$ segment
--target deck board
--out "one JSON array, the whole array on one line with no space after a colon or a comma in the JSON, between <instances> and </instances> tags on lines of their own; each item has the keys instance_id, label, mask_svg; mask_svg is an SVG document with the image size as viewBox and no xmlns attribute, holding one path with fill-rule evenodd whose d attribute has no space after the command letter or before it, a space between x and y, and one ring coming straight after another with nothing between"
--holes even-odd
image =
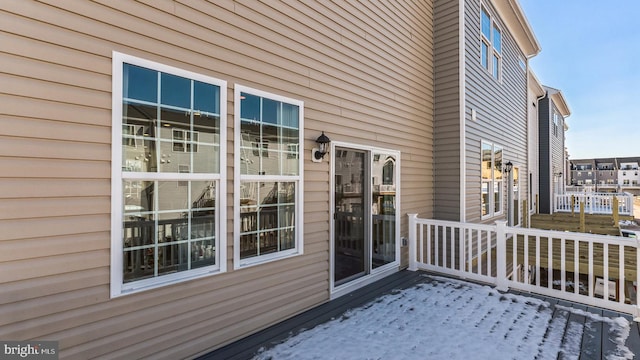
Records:
<instances>
[{"instance_id":1,"label":"deck board","mask_svg":"<svg viewBox=\"0 0 640 360\"><path fill-rule=\"evenodd\" d=\"M353 292L316 307L245 338L237 341L198 358L200 360L227 359L232 360L251 359L260 348L278 343L303 330L312 328L337 317L349 309L357 308L387 293L411 287L423 280L420 272L413 272L403 271L391 275L380 281L375 282Z\"/></svg>"},{"instance_id":2,"label":"deck board","mask_svg":"<svg viewBox=\"0 0 640 360\"><path fill-rule=\"evenodd\" d=\"M305 329L309 329L338 317L346 311L362 306L379 297L397 290L409 288L421 282L429 281L429 276L444 276L422 271L410 272L412 271L401 271L346 295L318 306L291 318L200 357L199 360L223 359L241 360L250 359L263 347L270 347ZM565 337L574 335L567 331L572 323L584 324L580 348L580 359L600 359L607 354L612 354L615 350L615 346L609 339L609 325L602 321L597 321L590 317L565 310L564 308L574 308L601 316L616 317L622 316L631 319L628 315L535 294L519 291L510 291L510 293L539 299L549 303L553 312L553 317L550 323L563 333L562 349L570 349L571 340ZM632 322L630 332L626 345L634 354L640 354L640 328L637 322ZM565 354L561 353L558 358L571 357L575 354ZM564 328L558 329L560 325Z\"/></svg>"}]
</instances>

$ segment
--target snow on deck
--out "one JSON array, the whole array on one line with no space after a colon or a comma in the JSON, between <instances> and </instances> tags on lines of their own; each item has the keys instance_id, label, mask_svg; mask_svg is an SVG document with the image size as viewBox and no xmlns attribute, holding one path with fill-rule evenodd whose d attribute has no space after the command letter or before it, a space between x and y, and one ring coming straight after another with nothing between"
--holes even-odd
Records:
<instances>
[{"instance_id":1,"label":"snow on deck","mask_svg":"<svg viewBox=\"0 0 640 360\"><path fill-rule=\"evenodd\" d=\"M630 330L630 322L624 318L609 318L567 307L552 306L544 300L511 294L503 294L490 287L451 279L430 276L428 281L407 289L383 296L365 306L347 311L340 317L294 336L270 349L262 349L255 359L265 360L272 359L513 359L579 359L583 333L596 324L605 322L609 330L608 337L616 346L602 357L610 359L633 359L634 355L625 345ZM585 323L568 322L570 313L586 317ZM554 311L562 313L554 316Z\"/></svg>"}]
</instances>

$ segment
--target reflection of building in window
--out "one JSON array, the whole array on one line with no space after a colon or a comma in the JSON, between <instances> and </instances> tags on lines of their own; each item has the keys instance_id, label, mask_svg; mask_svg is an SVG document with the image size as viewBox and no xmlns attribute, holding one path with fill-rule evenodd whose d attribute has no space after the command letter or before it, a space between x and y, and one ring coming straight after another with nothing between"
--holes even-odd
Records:
<instances>
[{"instance_id":1,"label":"reflection of building in window","mask_svg":"<svg viewBox=\"0 0 640 360\"><path fill-rule=\"evenodd\" d=\"M395 161L390 156L386 161L382 171L383 185L392 185L394 182L394 173Z\"/></svg>"},{"instance_id":2,"label":"reflection of building in window","mask_svg":"<svg viewBox=\"0 0 640 360\"><path fill-rule=\"evenodd\" d=\"M483 141L481 151L481 158L482 162L481 171L481 210L482 217L488 217L500 215L502 213L503 195L503 177L502 173L503 147Z\"/></svg>"},{"instance_id":3,"label":"reflection of building in window","mask_svg":"<svg viewBox=\"0 0 640 360\"><path fill-rule=\"evenodd\" d=\"M120 112L114 127L122 129L122 135L113 145L122 151L113 151L122 158L113 160L120 172L121 181L113 189L122 193L111 198L122 210L122 216L114 216L114 225L122 230L113 233L115 246L112 255L112 277L120 280L112 282L112 294L116 295L191 278L220 269L218 254L220 243L216 197L221 179L220 168L220 152L224 144L220 142L221 118L221 95L225 100L226 82L125 55L114 53L115 72L114 80L122 83L121 106L113 110Z\"/></svg>"},{"instance_id":4,"label":"reflection of building in window","mask_svg":"<svg viewBox=\"0 0 640 360\"><path fill-rule=\"evenodd\" d=\"M173 139L173 152L198 152L198 132L193 132L186 130L178 129L174 129L172 133Z\"/></svg>"},{"instance_id":5,"label":"reflection of building in window","mask_svg":"<svg viewBox=\"0 0 640 360\"><path fill-rule=\"evenodd\" d=\"M239 221L236 239L236 259L240 266L266 261L299 253L299 229L301 225L296 219L301 217L301 203L297 200L301 195L299 189L302 178L299 152L302 147L302 102L236 85L236 98L238 109L236 113L236 127L239 131L236 149L239 176L236 184L239 195L237 204Z\"/></svg>"}]
</instances>

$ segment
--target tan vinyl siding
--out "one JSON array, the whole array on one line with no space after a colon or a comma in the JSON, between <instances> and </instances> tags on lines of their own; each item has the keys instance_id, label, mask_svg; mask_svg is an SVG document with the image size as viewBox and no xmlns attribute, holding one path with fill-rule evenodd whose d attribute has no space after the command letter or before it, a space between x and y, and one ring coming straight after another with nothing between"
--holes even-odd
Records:
<instances>
[{"instance_id":1,"label":"tan vinyl siding","mask_svg":"<svg viewBox=\"0 0 640 360\"><path fill-rule=\"evenodd\" d=\"M519 58L525 58L504 22L499 17L489 1L482 2L499 25L502 32L502 78L498 82L480 63L480 0L466 0L465 5L465 19L466 73L465 90L466 102L465 117L466 141L466 216L468 221L481 222L480 169L480 144L482 140L488 141L504 147L504 162L510 161L520 168L521 181L520 195L523 200L528 192L526 177L528 173L527 162L527 73L518 64ZM477 110L477 121L471 121L471 109ZM505 193L503 208L506 209L506 192ZM485 221L492 222L498 218L490 218ZM504 187L506 191L506 180Z\"/></svg>"},{"instance_id":2,"label":"tan vinyl siding","mask_svg":"<svg viewBox=\"0 0 640 360\"><path fill-rule=\"evenodd\" d=\"M0 339L41 339L60 340L61 358L188 358L223 345L329 300L329 162L311 163L309 150L322 130L333 140L393 149L401 151L401 213L403 237L407 234L406 213L433 216L434 75L433 42L433 11L431 1L387 1L358 3L223 1L212 3L197 0L118 2L108 0L73 2L73 6L53 0L37 1L4 1L0 6L0 169L0 266ZM111 80L112 50L227 81L227 195L227 273L110 299ZM233 89L235 83L305 101L304 180L304 255L233 271Z\"/></svg>"},{"instance_id":3,"label":"tan vinyl siding","mask_svg":"<svg viewBox=\"0 0 640 360\"><path fill-rule=\"evenodd\" d=\"M436 0L434 4L435 15L434 34L436 45L434 56L435 66L435 141L434 145L435 171L435 203L434 214L435 218L445 220L460 220L460 92L460 85L459 6L459 1Z\"/></svg>"}]
</instances>

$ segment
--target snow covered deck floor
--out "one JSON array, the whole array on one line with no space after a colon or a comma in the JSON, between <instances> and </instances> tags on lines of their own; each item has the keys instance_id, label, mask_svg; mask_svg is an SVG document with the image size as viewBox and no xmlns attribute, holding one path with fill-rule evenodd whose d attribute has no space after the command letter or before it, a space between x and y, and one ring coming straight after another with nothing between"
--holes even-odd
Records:
<instances>
[{"instance_id":1,"label":"snow covered deck floor","mask_svg":"<svg viewBox=\"0 0 640 360\"><path fill-rule=\"evenodd\" d=\"M331 359L335 358L364 359L485 359L607 359L640 359L640 327L629 316L560 300L515 292L502 294L490 287L448 278L424 272L401 271L380 281L337 299L324 304L203 356L199 359Z\"/></svg>"}]
</instances>

